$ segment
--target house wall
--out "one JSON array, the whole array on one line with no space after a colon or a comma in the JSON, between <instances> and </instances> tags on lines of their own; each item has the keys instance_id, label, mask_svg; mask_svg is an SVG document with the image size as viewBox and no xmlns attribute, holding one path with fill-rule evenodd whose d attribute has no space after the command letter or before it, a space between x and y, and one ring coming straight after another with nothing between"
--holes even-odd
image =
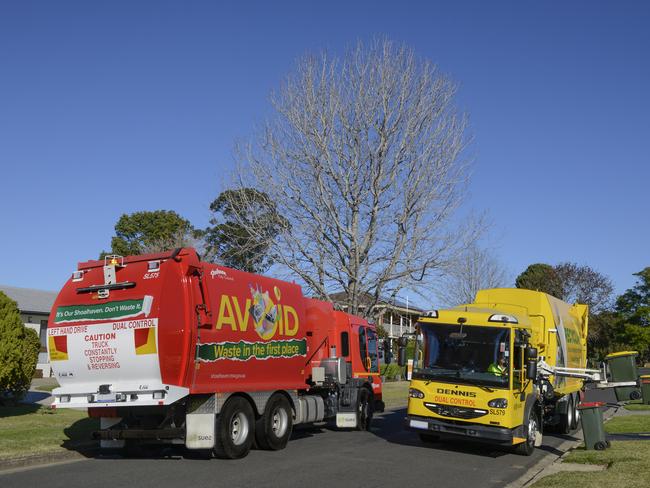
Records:
<instances>
[{"instance_id":1,"label":"house wall","mask_svg":"<svg viewBox=\"0 0 650 488\"><path fill-rule=\"evenodd\" d=\"M36 369L41 371L44 377L49 377L51 374L51 369L47 352L47 323L49 315L47 314L31 313L21 313L21 318L25 326L35 331L39 337L41 348L39 352Z\"/></svg>"}]
</instances>

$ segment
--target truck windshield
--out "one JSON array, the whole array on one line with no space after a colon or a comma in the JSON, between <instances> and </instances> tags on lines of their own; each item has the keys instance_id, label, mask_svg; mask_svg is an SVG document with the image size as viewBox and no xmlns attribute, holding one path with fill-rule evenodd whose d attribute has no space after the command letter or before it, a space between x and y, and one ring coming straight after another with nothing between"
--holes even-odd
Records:
<instances>
[{"instance_id":1,"label":"truck windshield","mask_svg":"<svg viewBox=\"0 0 650 488\"><path fill-rule=\"evenodd\" d=\"M462 326L455 324L429 324L419 323L423 338L421 361L418 361L413 373L414 379L438 380L456 383L471 384L504 388L509 388L510 354L510 329L495 327Z\"/></svg>"}]
</instances>

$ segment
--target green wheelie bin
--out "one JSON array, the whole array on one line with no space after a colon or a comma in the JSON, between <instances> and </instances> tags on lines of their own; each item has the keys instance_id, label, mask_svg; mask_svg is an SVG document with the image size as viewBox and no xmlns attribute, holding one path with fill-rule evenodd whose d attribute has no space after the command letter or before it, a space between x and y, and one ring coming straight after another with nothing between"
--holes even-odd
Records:
<instances>
[{"instance_id":1,"label":"green wheelie bin","mask_svg":"<svg viewBox=\"0 0 650 488\"><path fill-rule=\"evenodd\" d=\"M580 403L577 408L580 410L581 418L581 422L586 450L605 450L610 444L606 437L603 422L602 410L599 408L605 405L603 402L592 402L588 403Z\"/></svg>"},{"instance_id":2,"label":"green wheelie bin","mask_svg":"<svg viewBox=\"0 0 650 488\"><path fill-rule=\"evenodd\" d=\"M608 364L612 382L629 382L638 380L638 375L636 363L636 358L639 352L633 351L621 351L623 352L612 353L606 356L606 360ZM641 393L637 387L633 386L627 387L616 387L615 390L616 397L618 402L633 400L637 400L641 398Z\"/></svg>"},{"instance_id":3,"label":"green wheelie bin","mask_svg":"<svg viewBox=\"0 0 650 488\"><path fill-rule=\"evenodd\" d=\"M650 406L650 375L641 375L640 378L641 387L642 393L643 403Z\"/></svg>"}]
</instances>

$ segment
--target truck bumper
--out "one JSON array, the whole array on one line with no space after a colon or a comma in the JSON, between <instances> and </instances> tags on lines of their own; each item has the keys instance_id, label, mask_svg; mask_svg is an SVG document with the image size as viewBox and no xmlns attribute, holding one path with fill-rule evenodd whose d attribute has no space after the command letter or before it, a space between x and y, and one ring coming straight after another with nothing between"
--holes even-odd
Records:
<instances>
[{"instance_id":1,"label":"truck bumper","mask_svg":"<svg viewBox=\"0 0 650 488\"><path fill-rule=\"evenodd\" d=\"M52 393L54 400L50 407L55 408L75 408L80 409L98 407L124 407L169 405L189 395L189 388L163 384L152 385L146 390L140 390L137 385L130 384L118 385L120 384L110 385L110 391L104 395L98 393L99 385L81 384L74 389L61 387L54 389Z\"/></svg>"},{"instance_id":2,"label":"truck bumper","mask_svg":"<svg viewBox=\"0 0 650 488\"><path fill-rule=\"evenodd\" d=\"M523 426L512 429L503 427L489 426L481 424L471 423L449 422L431 418L411 415L405 417L405 428L412 431L445 437L454 437L507 445L512 445L515 438L525 437L519 432L523 430Z\"/></svg>"},{"instance_id":3,"label":"truck bumper","mask_svg":"<svg viewBox=\"0 0 650 488\"><path fill-rule=\"evenodd\" d=\"M146 439L151 440L162 440L185 439L185 429L173 428L166 429L107 429L93 432L91 436L95 439L104 440Z\"/></svg>"}]
</instances>

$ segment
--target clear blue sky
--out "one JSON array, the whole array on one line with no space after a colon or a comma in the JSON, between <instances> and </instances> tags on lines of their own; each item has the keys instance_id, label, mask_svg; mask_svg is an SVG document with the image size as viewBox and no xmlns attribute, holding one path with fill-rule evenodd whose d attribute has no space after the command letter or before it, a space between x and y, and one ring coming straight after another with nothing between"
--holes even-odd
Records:
<instances>
[{"instance_id":1,"label":"clear blue sky","mask_svg":"<svg viewBox=\"0 0 650 488\"><path fill-rule=\"evenodd\" d=\"M222 188L222 177L231 169L233 141L247 137L269 111L268 96L301 55L326 49L337 55L356 40L384 36L412 46L418 54L433 61L460 84L458 104L471 115L475 163L469 207L488 211L494 224L490 237L513 276L533 262L577 261L611 276L619 293L634 284L632 273L650 265L650 7L648 2L561 1L295 2L37 2L4 0L0 5L0 200L3 222L0 243L0 284L57 290L81 260L92 258L108 247L119 215L141 210L174 209L199 227L207 225L209 204Z\"/></svg>"}]
</instances>

